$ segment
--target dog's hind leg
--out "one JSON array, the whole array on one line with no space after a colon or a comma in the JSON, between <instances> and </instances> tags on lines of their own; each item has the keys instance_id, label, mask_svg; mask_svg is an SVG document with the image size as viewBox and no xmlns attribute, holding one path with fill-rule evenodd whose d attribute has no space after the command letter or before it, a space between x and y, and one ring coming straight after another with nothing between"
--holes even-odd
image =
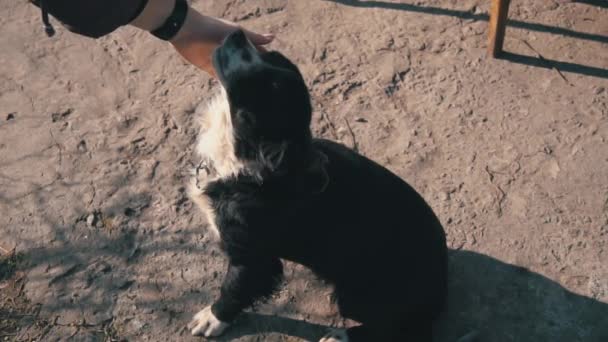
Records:
<instances>
[{"instance_id":1,"label":"dog's hind leg","mask_svg":"<svg viewBox=\"0 0 608 342\"><path fill-rule=\"evenodd\" d=\"M400 301L400 305L394 306L390 298L383 298L379 296L367 295L364 291L360 296L356 293L337 290L337 304L341 315L359 322L361 325L346 329L346 338L337 335L332 340L329 334L326 342L400 342L405 341L432 342L432 316L422 313L417 314L404 312L404 307L408 307L408 303L404 303Z\"/></svg>"},{"instance_id":2,"label":"dog's hind leg","mask_svg":"<svg viewBox=\"0 0 608 342\"><path fill-rule=\"evenodd\" d=\"M402 342L406 341L425 342L432 342L432 329L430 324L413 326L408 324L407 326L395 324L387 322L383 322L379 324L373 324L365 323L361 325L350 328L346 330L347 339L336 339L335 342L373 342L377 341L388 342ZM329 340L330 342L334 342L333 340Z\"/></svg>"},{"instance_id":3,"label":"dog's hind leg","mask_svg":"<svg viewBox=\"0 0 608 342\"><path fill-rule=\"evenodd\" d=\"M211 307L206 308L197 314L189 325L193 335L203 335L207 337L219 336L237 316L243 310L258 301L271 295L281 282L283 269L281 260L272 258L258 258L252 257L247 259L247 262L238 264L230 262L227 273L224 279L219 297Z\"/></svg>"}]
</instances>

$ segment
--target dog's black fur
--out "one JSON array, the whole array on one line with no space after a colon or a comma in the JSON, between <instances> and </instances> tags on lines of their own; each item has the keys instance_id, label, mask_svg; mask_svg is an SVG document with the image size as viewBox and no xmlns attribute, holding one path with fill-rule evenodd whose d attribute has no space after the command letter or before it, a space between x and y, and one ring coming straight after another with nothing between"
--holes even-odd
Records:
<instances>
[{"instance_id":1,"label":"dog's black fur","mask_svg":"<svg viewBox=\"0 0 608 342\"><path fill-rule=\"evenodd\" d=\"M431 209L419 194L401 179L383 167L345 147L327 140L313 139L309 128L312 110L306 85L297 67L278 52L258 52L241 32L230 35L214 55L214 65L229 100L235 143L235 153L248 172L209 183L205 190L216 214L215 221L220 233L223 247L229 259L229 267L219 297L212 307L213 314L222 321L230 322L244 309L260 299L269 296L279 284L282 276L282 258L305 265L335 286L335 297L341 314L362 324L348 330L349 341L431 341L431 324L443 308L447 290L447 250L443 228Z\"/></svg>"}]
</instances>

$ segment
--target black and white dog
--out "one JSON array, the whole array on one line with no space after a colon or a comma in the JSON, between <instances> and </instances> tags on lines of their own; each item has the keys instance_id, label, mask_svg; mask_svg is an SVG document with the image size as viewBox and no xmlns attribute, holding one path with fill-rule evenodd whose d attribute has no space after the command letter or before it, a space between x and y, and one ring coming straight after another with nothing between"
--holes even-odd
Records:
<instances>
[{"instance_id":1,"label":"black and white dog","mask_svg":"<svg viewBox=\"0 0 608 342\"><path fill-rule=\"evenodd\" d=\"M211 306L196 314L189 327L194 335L219 336L241 311L273 293L282 279L282 259L294 261L306 266L334 286L337 305L341 314L362 324L346 330L335 330L323 338L322 342L432 341L432 322L444 307L447 289L447 252L444 230L432 210L416 191L387 169L337 143L312 138L310 127L312 109L306 85L297 67L278 52L259 52L240 30L228 37L213 55L214 66L223 87L222 94L210 103L203 116L201 134L197 149L203 159L190 190L191 199L207 214L210 226L219 236L230 263L219 296Z\"/></svg>"}]
</instances>

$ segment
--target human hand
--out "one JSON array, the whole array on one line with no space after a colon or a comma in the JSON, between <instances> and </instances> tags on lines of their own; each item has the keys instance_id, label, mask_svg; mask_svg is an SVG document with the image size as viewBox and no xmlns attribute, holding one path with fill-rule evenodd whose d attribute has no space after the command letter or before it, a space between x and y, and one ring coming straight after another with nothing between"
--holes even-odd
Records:
<instances>
[{"instance_id":1,"label":"human hand","mask_svg":"<svg viewBox=\"0 0 608 342\"><path fill-rule=\"evenodd\" d=\"M212 63L212 53L217 46L219 46L228 35L241 27L233 22L209 16L203 15L192 8L189 9L188 15L184 24L178 33L170 42L181 55L189 62L214 76L216 76ZM270 34L260 34L244 30L249 39L260 49L265 45L273 41L274 36Z\"/></svg>"}]
</instances>

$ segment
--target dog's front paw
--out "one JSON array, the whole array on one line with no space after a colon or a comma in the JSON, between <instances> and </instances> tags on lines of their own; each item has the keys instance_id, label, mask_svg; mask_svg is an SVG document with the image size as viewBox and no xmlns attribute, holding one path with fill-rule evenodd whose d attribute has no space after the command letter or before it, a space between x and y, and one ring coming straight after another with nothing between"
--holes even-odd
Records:
<instances>
[{"instance_id":1,"label":"dog's front paw","mask_svg":"<svg viewBox=\"0 0 608 342\"><path fill-rule=\"evenodd\" d=\"M188 327L191 331L192 335L197 336L201 335L207 337L215 337L221 335L230 324L221 321L215 317L211 310L211 306L209 306L204 309L196 314L193 319L188 325Z\"/></svg>"},{"instance_id":2,"label":"dog's front paw","mask_svg":"<svg viewBox=\"0 0 608 342\"><path fill-rule=\"evenodd\" d=\"M349 340L345 329L334 329L333 330L324 336L319 342L348 342Z\"/></svg>"}]
</instances>

